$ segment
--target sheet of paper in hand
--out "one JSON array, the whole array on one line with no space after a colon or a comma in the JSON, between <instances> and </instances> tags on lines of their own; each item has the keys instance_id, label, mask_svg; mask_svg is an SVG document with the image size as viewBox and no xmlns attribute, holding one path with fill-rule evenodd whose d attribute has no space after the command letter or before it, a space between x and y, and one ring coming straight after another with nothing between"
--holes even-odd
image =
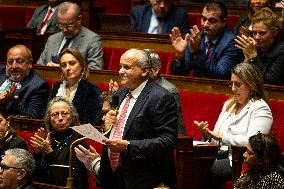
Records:
<instances>
[{"instance_id":1,"label":"sheet of paper in hand","mask_svg":"<svg viewBox=\"0 0 284 189\"><path fill-rule=\"evenodd\" d=\"M107 140L107 138L95 128L90 124L82 124L84 125L70 127L74 130L80 134L88 138L89 139L94 140L102 144L106 144L102 141Z\"/></svg>"}]
</instances>

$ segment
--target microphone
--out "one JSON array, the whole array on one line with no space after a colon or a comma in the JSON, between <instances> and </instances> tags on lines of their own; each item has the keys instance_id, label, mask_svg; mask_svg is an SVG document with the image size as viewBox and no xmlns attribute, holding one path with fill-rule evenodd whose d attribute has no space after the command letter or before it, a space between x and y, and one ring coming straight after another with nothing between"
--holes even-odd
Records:
<instances>
[{"instance_id":1,"label":"microphone","mask_svg":"<svg viewBox=\"0 0 284 189\"><path fill-rule=\"evenodd\" d=\"M111 110L117 111L119 103L119 96L115 94L114 94L111 99L111 103L110 101L111 106ZM103 134L103 135L107 135L111 130L113 126L113 124L112 124L107 127L109 127Z\"/></svg>"},{"instance_id":2,"label":"microphone","mask_svg":"<svg viewBox=\"0 0 284 189\"><path fill-rule=\"evenodd\" d=\"M69 149L69 172L68 177L66 183L66 188L68 189L72 189L73 185L73 182L74 178L72 176L72 151L73 147L79 143L80 142L86 139L87 139L87 137L83 137L81 138L80 138L72 142Z\"/></svg>"}]
</instances>

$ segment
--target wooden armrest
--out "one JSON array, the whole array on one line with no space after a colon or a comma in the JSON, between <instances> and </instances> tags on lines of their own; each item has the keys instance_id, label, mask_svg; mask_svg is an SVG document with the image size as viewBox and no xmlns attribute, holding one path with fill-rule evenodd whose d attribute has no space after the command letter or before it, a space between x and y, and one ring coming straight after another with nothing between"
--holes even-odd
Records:
<instances>
[{"instance_id":1,"label":"wooden armrest","mask_svg":"<svg viewBox=\"0 0 284 189\"><path fill-rule=\"evenodd\" d=\"M235 183L240 176L241 175L243 160L243 154L246 150L246 146L234 145L231 146L232 152L232 182Z\"/></svg>"}]
</instances>

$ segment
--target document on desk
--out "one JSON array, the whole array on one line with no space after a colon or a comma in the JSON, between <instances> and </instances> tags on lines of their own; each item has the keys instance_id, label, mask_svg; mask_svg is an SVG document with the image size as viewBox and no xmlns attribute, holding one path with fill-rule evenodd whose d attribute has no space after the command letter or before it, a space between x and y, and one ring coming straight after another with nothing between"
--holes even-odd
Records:
<instances>
[{"instance_id":1,"label":"document on desk","mask_svg":"<svg viewBox=\"0 0 284 189\"><path fill-rule=\"evenodd\" d=\"M82 124L84 125L76 126L71 127L73 130L86 137L89 139L94 140L102 144L106 144L103 141L108 139L93 126L90 124Z\"/></svg>"},{"instance_id":2,"label":"document on desk","mask_svg":"<svg viewBox=\"0 0 284 189\"><path fill-rule=\"evenodd\" d=\"M193 144L194 145L206 145L210 143L206 141L195 141L194 139Z\"/></svg>"}]
</instances>

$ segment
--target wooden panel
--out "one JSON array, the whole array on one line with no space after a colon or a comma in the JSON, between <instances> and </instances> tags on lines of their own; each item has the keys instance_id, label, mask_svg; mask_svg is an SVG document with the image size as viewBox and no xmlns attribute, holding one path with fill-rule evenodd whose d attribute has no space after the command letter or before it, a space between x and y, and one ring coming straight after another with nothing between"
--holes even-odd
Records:
<instances>
[{"instance_id":1,"label":"wooden panel","mask_svg":"<svg viewBox=\"0 0 284 189\"><path fill-rule=\"evenodd\" d=\"M243 153L246 151L246 147L244 146L239 146L233 145L231 146L232 150L232 182L235 183L240 176L241 175L243 160Z\"/></svg>"},{"instance_id":2,"label":"wooden panel","mask_svg":"<svg viewBox=\"0 0 284 189\"><path fill-rule=\"evenodd\" d=\"M211 79L201 78L194 78L178 76L164 75L162 76L172 83L181 91L189 91L199 93L222 94L227 95L231 95L231 89L228 85L228 81L226 80ZM89 80L95 83L108 83L112 79L117 81L119 80L117 71L99 70L90 70ZM60 79L61 72L59 68L42 66L38 65L33 66L39 74L46 79ZM268 93L270 99L277 100L284 100L284 86L266 85L265 84L265 88Z\"/></svg>"},{"instance_id":3,"label":"wooden panel","mask_svg":"<svg viewBox=\"0 0 284 189\"><path fill-rule=\"evenodd\" d=\"M43 120L41 119L33 119L28 116L9 116L8 118L9 124L13 131L17 132L18 131L30 132L34 132L38 130L41 127L45 128L45 124Z\"/></svg>"},{"instance_id":4,"label":"wooden panel","mask_svg":"<svg viewBox=\"0 0 284 189\"><path fill-rule=\"evenodd\" d=\"M177 189L190 189L203 188L203 185L206 180L206 176L207 176L217 156L219 146L211 144L207 145L197 145L193 146L193 138L189 137L179 137L176 152L176 163L177 185Z\"/></svg>"}]
</instances>

